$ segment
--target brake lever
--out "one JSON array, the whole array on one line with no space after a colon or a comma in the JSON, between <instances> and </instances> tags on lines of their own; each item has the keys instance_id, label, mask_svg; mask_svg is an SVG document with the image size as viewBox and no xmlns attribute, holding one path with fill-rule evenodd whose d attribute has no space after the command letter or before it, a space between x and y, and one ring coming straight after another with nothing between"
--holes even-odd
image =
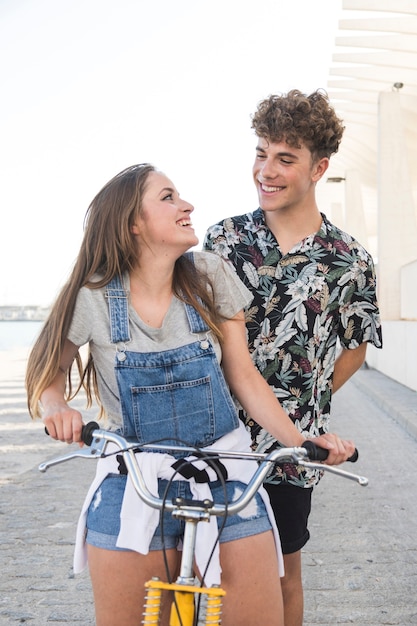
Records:
<instances>
[{"instance_id":1,"label":"brake lever","mask_svg":"<svg viewBox=\"0 0 417 626\"><path fill-rule=\"evenodd\" d=\"M40 472L45 472L48 468L53 466L64 462L76 457L97 459L104 456L104 452L107 442L105 439L94 439L94 443L89 447L81 448L77 450L66 455L49 460L40 464L38 468Z\"/></svg>"},{"instance_id":2,"label":"brake lever","mask_svg":"<svg viewBox=\"0 0 417 626\"><path fill-rule=\"evenodd\" d=\"M366 477L351 473L334 466L326 465L322 463L311 462L309 461L299 460L299 464L304 467L311 469L323 470L346 478L354 481L358 483L362 486L367 486L369 481Z\"/></svg>"}]
</instances>

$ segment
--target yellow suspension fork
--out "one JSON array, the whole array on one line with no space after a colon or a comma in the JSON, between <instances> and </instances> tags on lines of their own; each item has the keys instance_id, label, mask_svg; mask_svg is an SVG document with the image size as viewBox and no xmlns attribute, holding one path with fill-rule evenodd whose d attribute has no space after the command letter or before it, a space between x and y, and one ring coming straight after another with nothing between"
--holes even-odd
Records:
<instances>
[{"instance_id":1,"label":"yellow suspension fork","mask_svg":"<svg viewBox=\"0 0 417 626\"><path fill-rule=\"evenodd\" d=\"M143 625L155 625L159 624L159 619L161 603L161 595L163 590L173 591L176 599L172 602L170 620L170 626L194 626L195 614L195 594L206 595L205 617L199 623L205 626L217 626L221 625L222 604L222 598L225 594L225 591L219 587L214 586L210 588L202 587L194 585L187 585L175 583L166 583L157 579L153 579L145 584L147 591L143 616Z\"/></svg>"}]
</instances>

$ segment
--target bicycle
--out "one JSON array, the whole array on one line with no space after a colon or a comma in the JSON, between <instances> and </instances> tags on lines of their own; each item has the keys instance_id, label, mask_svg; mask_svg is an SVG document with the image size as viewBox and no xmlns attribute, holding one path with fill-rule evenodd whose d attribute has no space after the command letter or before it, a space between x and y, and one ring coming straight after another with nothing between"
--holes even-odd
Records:
<instances>
[{"instance_id":1,"label":"bicycle","mask_svg":"<svg viewBox=\"0 0 417 626\"><path fill-rule=\"evenodd\" d=\"M317 463L316 460L326 460L327 450L316 447L312 441L306 441L302 447L282 448L275 450L268 454L252 452L233 452L220 450L205 452L194 447L129 442L116 433L100 429L97 423L91 422L83 427L82 439L88 447L73 451L68 454L45 462L39 465L39 471L44 472L50 467L77 457L98 459L115 454L121 454L136 491L140 498L151 507L160 510L164 509L171 512L173 516L184 521L185 525L179 575L174 582L165 582L157 578L153 578L145 584L147 591L144 604L142 625L159 625L162 591L173 591L174 598L171 605L170 626L212 626L221 625L222 601L225 591L219 586L207 587L196 583L193 568L198 523L209 520L212 515L220 517L237 513L247 506L263 482L270 469L272 464L279 462L291 462L305 467L323 470L353 480L366 487L368 479L335 467ZM225 505L215 503L210 500L186 500L176 497L171 503L153 495L147 488L135 455L138 451L181 452L198 456L199 460L206 460L209 465L215 460L223 459L250 459L257 462L257 467L245 489L236 500ZM106 453L109 444L113 444L117 450ZM356 451L354 456L349 460L356 461L358 456ZM204 614L200 611L203 603Z\"/></svg>"}]
</instances>

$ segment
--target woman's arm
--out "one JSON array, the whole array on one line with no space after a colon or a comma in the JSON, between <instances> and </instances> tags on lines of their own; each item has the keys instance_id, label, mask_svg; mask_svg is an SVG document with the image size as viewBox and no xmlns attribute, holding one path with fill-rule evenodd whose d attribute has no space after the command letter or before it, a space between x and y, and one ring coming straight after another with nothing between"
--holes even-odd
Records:
<instances>
[{"instance_id":1,"label":"woman's arm","mask_svg":"<svg viewBox=\"0 0 417 626\"><path fill-rule=\"evenodd\" d=\"M53 381L41 394L41 402L43 410L42 419L51 437L69 443L81 441L82 418L80 412L70 407L65 400L66 382L66 373L73 361L79 348L67 339L64 346L58 373Z\"/></svg>"},{"instance_id":2,"label":"woman's arm","mask_svg":"<svg viewBox=\"0 0 417 626\"><path fill-rule=\"evenodd\" d=\"M251 359L247 345L245 323L242 311L232 319L222 323L221 328L223 334L222 351L222 365L228 385L246 412L260 425L285 446L299 446L305 439L297 429L280 404L269 385L256 368ZM315 442L322 447L329 450L328 464L335 464L343 462L354 453L354 444L349 441L343 441L336 435L329 433L320 437L315 438Z\"/></svg>"}]
</instances>

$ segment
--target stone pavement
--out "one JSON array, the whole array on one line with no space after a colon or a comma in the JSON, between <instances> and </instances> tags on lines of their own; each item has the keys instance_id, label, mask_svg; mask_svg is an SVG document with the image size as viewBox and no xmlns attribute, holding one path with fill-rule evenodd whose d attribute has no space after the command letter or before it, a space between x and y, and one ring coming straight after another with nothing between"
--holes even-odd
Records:
<instances>
[{"instance_id":1,"label":"stone pavement","mask_svg":"<svg viewBox=\"0 0 417 626\"><path fill-rule=\"evenodd\" d=\"M413 435L417 421L416 394L372 370L363 369L334 396L333 430L356 441L361 457L356 465L346 464L344 468L369 477L369 486L363 487L349 480L328 474L315 491L310 529L312 536L303 553L303 568L305 583L305 626L346 624L381 626L386 624L403 626L417 624L417 553L416 544L417 494L415 476L417 443ZM0 383L0 558L1 568L0 591L0 624L28 623L32 626L95 624L91 588L87 572L74 577L71 567L76 520L96 463L92 460L77 459L50 469L43 475L36 469L39 462L68 450L68 446L47 440L40 427L30 423L25 407L21 376L15 375Z\"/></svg>"},{"instance_id":2,"label":"stone pavement","mask_svg":"<svg viewBox=\"0 0 417 626\"><path fill-rule=\"evenodd\" d=\"M416 434L417 422L417 394L374 370L362 369L334 396L332 430L355 440L360 455L357 464L346 464L342 467L368 477L369 485L364 487L328 473L315 490L310 525L311 538L303 551L303 567L305 594L305 626L325 625L329 626L355 624L359 626L406 625L417 624L417 544L416 540L417 494L415 474L417 455L417 440L410 433Z\"/></svg>"}]
</instances>

